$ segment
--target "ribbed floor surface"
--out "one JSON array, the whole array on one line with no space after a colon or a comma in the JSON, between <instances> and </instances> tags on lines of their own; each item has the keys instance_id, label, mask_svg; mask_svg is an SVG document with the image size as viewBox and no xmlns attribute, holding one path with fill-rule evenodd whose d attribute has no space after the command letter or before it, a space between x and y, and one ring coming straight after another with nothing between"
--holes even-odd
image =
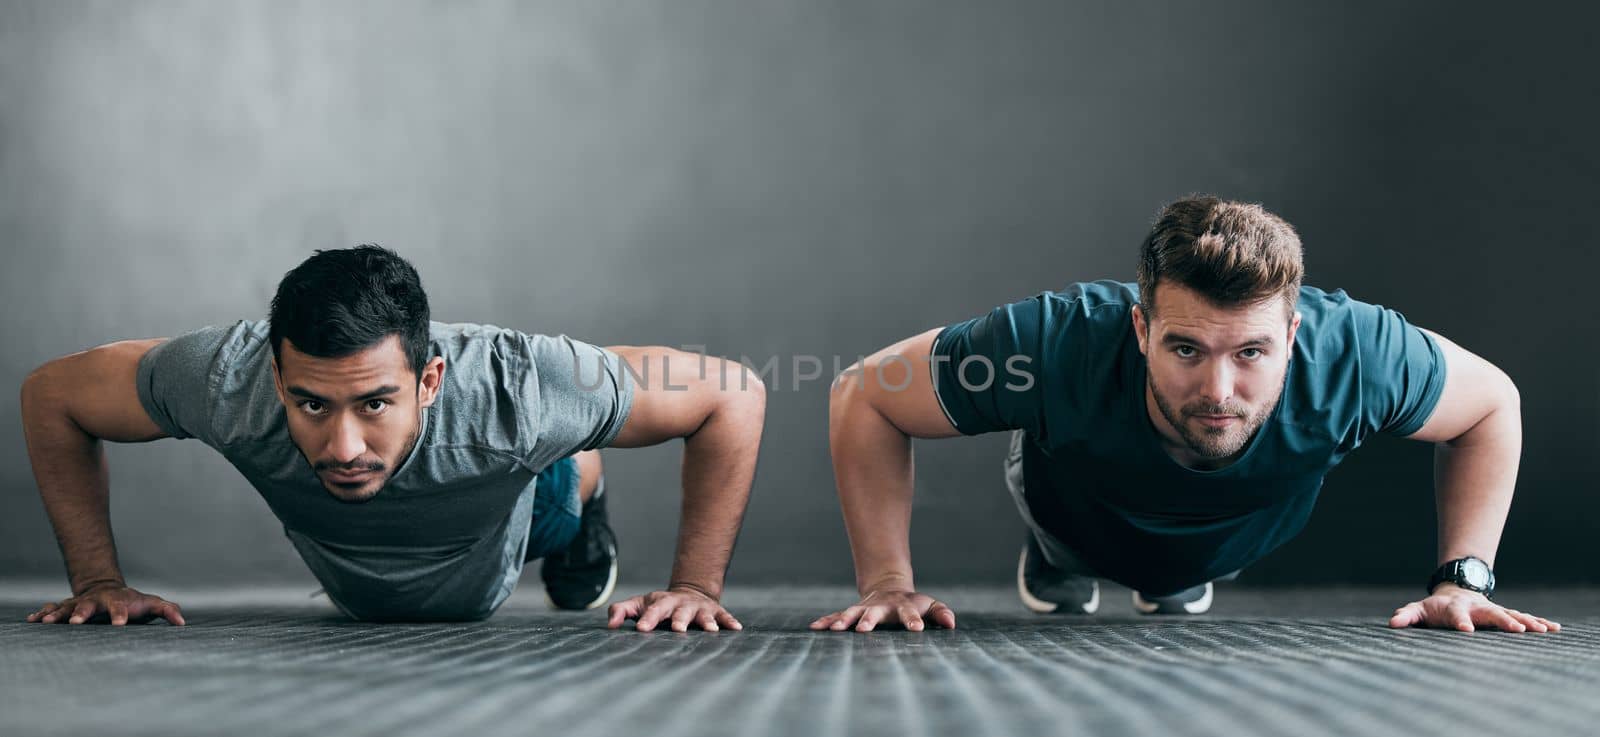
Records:
<instances>
[{"instance_id":1,"label":"ribbed floor surface","mask_svg":"<svg viewBox=\"0 0 1600 737\"><path fill-rule=\"evenodd\" d=\"M733 590L726 600L747 627L743 633L642 633L605 631L601 615L549 612L537 591L523 590L491 620L465 625L365 625L345 621L301 592L161 592L185 606L189 627L43 626L20 622L40 594L14 586L0 588L0 734L473 735L1019 735L1593 735L1600 725L1600 590L1504 593L1508 605L1561 621L1564 631L1548 635L1386 629L1385 617L1415 593L1409 590L1266 591L1220 587L1214 613L1196 618L1147 618L1130 614L1125 591L1108 589L1100 616L1040 617L1024 612L1009 589L940 591L958 612L957 631L814 634L804 630L810 618L853 601L847 588Z\"/></svg>"}]
</instances>

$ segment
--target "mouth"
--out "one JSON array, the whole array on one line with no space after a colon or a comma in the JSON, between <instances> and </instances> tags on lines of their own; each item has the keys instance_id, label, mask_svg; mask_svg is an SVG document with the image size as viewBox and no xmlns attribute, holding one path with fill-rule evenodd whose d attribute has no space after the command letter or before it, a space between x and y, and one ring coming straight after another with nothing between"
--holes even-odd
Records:
<instances>
[{"instance_id":1,"label":"mouth","mask_svg":"<svg viewBox=\"0 0 1600 737\"><path fill-rule=\"evenodd\" d=\"M1193 415L1194 419L1209 427L1225 427L1230 423L1240 419L1234 415L1201 415Z\"/></svg>"},{"instance_id":2,"label":"mouth","mask_svg":"<svg viewBox=\"0 0 1600 737\"><path fill-rule=\"evenodd\" d=\"M346 486L362 484L371 479L375 472L371 471L364 471L351 473L347 472L325 471L324 478L333 483Z\"/></svg>"}]
</instances>

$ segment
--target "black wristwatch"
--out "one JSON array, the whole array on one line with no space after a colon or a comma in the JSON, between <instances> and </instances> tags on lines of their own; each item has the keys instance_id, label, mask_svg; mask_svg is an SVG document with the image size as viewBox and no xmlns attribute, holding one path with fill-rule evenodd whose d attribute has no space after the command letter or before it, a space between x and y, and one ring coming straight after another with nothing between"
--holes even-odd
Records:
<instances>
[{"instance_id":1,"label":"black wristwatch","mask_svg":"<svg viewBox=\"0 0 1600 737\"><path fill-rule=\"evenodd\" d=\"M1432 574L1427 588L1430 594L1441 583L1449 582L1461 588L1482 593L1486 597L1491 597L1495 587L1495 578L1492 570L1486 562L1475 557L1465 557L1444 563Z\"/></svg>"}]
</instances>

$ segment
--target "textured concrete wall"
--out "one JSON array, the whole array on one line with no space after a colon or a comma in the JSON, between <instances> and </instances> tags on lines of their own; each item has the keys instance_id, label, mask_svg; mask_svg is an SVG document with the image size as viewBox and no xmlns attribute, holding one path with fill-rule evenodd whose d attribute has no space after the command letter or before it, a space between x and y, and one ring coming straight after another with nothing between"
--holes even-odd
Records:
<instances>
[{"instance_id":1,"label":"textured concrete wall","mask_svg":"<svg viewBox=\"0 0 1600 737\"><path fill-rule=\"evenodd\" d=\"M796 354L854 357L912 333L1079 279L1132 276L1135 245L1162 202L1195 190L1260 201L1298 225L1306 243L1310 283L1395 307L1505 367L1521 384L1528 432L1522 482L1501 555L1503 581L1598 579L1576 546L1593 534L1599 394L1593 300L1597 101L1590 56L1594 11L1501 15L1502 7L1250 3L856 2L685 2L7 3L0 7L0 386L0 524L0 577L58 576L59 561L23 450L14 389L29 370L52 357L123 337L163 335L263 314L277 278L316 248L380 241L418 264L440 320L486 322L602 343L704 344L715 354L779 360L757 489L733 571L734 581L850 581L849 557L827 461L825 381L794 387L787 372ZM185 580L308 579L265 507L224 461L194 442L112 448L115 525L129 576ZM1360 451L1328 481L1320 511L1305 535L1248 573L1245 581L1420 582L1433 563L1429 449L1393 440ZM1005 580L1021 536L999 475L1003 436L922 443L914 542L922 581ZM665 577L676 515L678 446L611 454L612 508L630 580Z\"/></svg>"}]
</instances>

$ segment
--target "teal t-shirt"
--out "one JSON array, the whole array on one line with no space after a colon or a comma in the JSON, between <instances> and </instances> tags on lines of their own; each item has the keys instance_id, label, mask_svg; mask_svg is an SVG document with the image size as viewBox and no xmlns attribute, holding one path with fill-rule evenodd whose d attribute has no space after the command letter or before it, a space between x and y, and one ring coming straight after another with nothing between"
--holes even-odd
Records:
<instances>
[{"instance_id":1,"label":"teal t-shirt","mask_svg":"<svg viewBox=\"0 0 1600 737\"><path fill-rule=\"evenodd\" d=\"M1307 521L1326 473L1375 431L1408 436L1430 417L1445 383L1445 361L1435 342L1393 310L1352 299L1343 292L1302 287L1297 308L1302 315L1279 404L1234 463L1213 472L1186 469L1166 454L1144 404L1145 365L1129 315L1138 298L1137 284L1097 280L1001 306L979 317L945 327L931 350L936 394L951 423L965 435L1016 429L1024 430L1024 495L1035 520L1104 577L1156 596L1208 581L1251 564L1298 533Z\"/></svg>"}]
</instances>

